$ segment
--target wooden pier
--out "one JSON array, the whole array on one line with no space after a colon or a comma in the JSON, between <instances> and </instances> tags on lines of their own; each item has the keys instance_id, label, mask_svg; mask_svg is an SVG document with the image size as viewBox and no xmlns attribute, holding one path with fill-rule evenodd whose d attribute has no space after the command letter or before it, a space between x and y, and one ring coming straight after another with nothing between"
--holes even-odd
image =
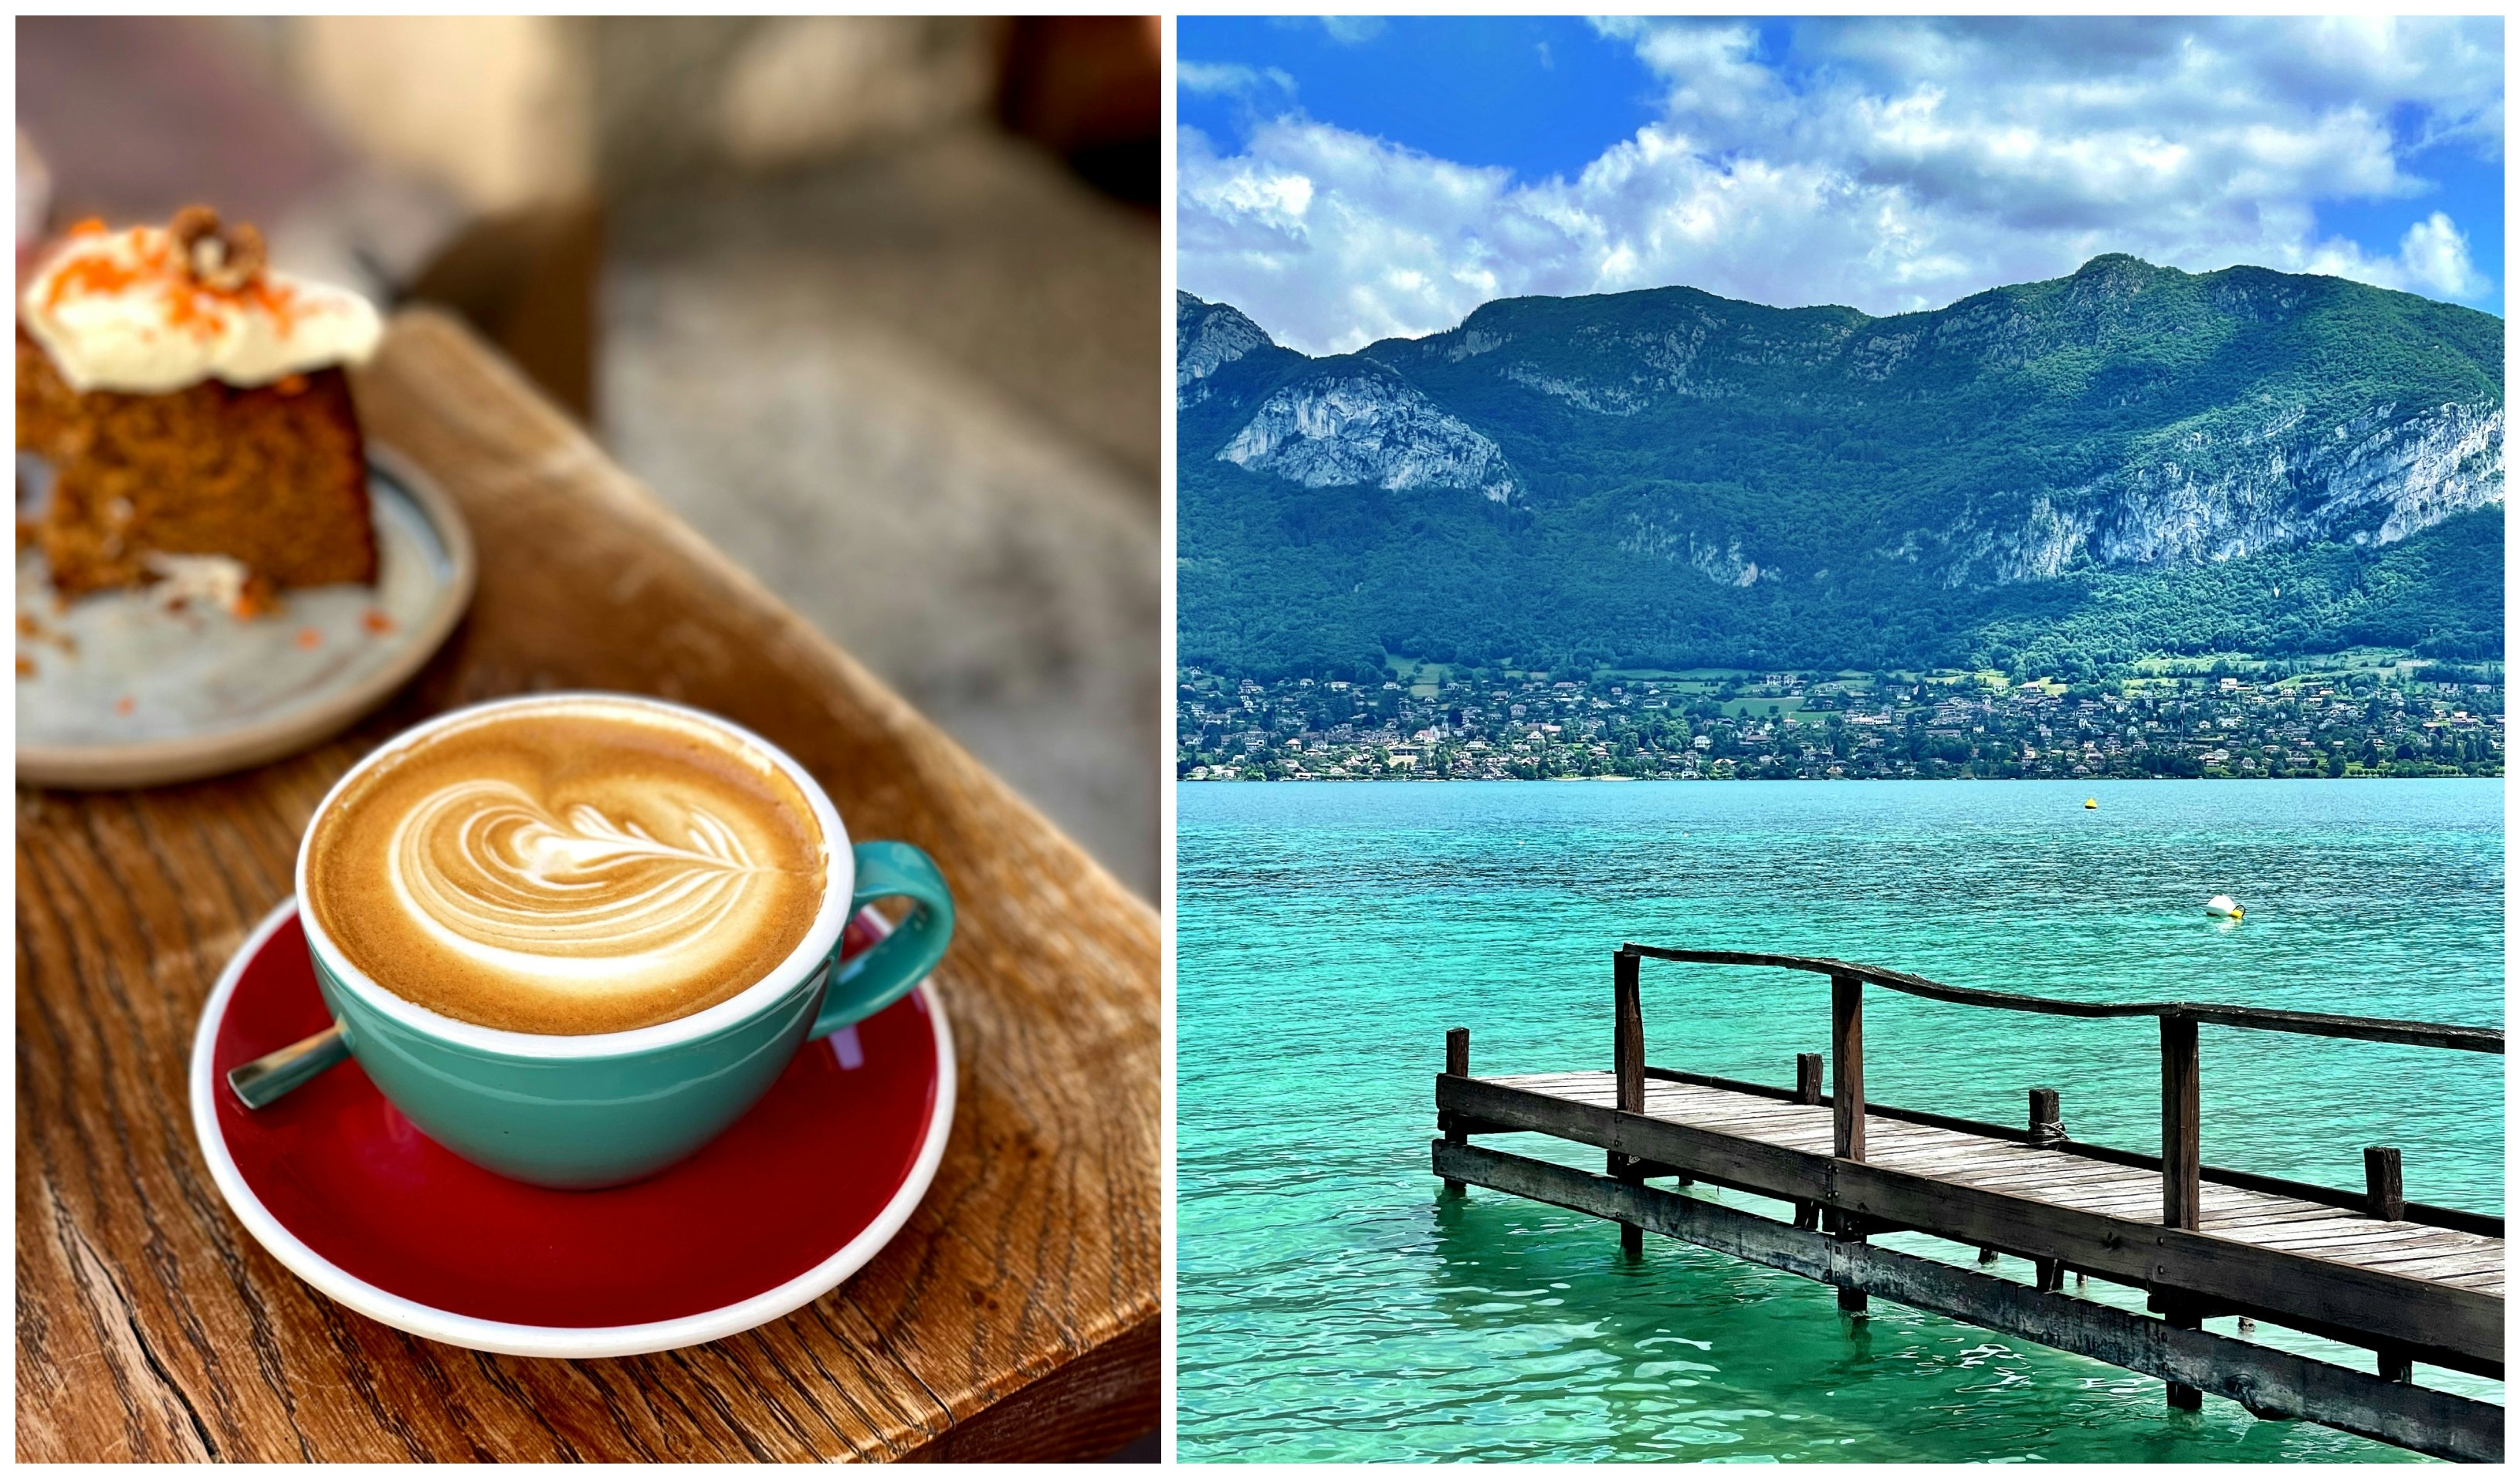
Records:
<instances>
[{"instance_id":1,"label":"wooden pier","mask_svg":"<svg viewBox=\"0 0 2520 1479\"><path fill-rule=\"evenodd\" d=\"M2171 1408L2196 1409L2208 1393L2238 1402L2260 1417L2304 1419L2446 1458L2500 1461L2504 1412L2499 1405L2416 1384L2415 1362L2501 1379L2503 1368L2503 1219L2405 1200L2399 1148L2366 1147L2363 1188L2334 1188L2201 1164L2199 1024L2501 1054L2500 1030L2191 1003L2095 1004L1963 988L1838 960L1624 945L1614 955L1612 1069L1473 1077L1467 1028L1448 1034L1446 1071L1437 1077L1433 1169L1455 1195L1473 1184L1616 1221L1628 1255L1641 1257L1647 1230L1835 1285L1840 1309L1861 1316L1872 1294L2162 1378ZM1863 1002L1867 986L1975 1008L2075 1017L2156 1018L2160 1060L2162 1153L2153 1156L2066 1139L2057 1089L2028 1088L2024 1122L2007 1126L1866 1102L1863 1085ZM1799 1054L1791 1089L1646 1065L1640 976L1647 959L1703 965L1778 968L1824 974L1831 980L1830 1083L1823 1088L1821 1053ZM2200 1328L2223 1314L2289 1327L2374 1353L2367 1371ZM1873 1245L1868 1237L1891 1231L1931 1234L1977 1249L1981 1267L2009 1254L2029 1263L2028 1282ZM1535 1132L1607 1151L1599 1176L1470 1143L1471 1136ZM1791 1223L1646 1183L1664 1177L1734 1188L1792 1204ZM2138 1315L2067 1292L2066 1274L2144 1289L2150 1315Z\"/></svg>"}]
</instances>

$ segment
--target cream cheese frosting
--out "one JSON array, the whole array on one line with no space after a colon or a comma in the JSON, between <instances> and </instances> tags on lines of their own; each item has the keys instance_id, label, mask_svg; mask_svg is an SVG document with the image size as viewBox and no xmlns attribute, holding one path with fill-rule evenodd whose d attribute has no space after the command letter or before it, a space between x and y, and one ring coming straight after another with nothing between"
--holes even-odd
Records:
<instances>
[{"instance_id":1,"label":"cream cheese frosting","mask_svg":"<svg viewBox=\"0 0 2520 1479\"><path fill-rule=\"evenodd\" d=\"M266 384L297 373L367 360L382 336L382 322L375 308L357 293L266 270L235 291L220 291L195 279L169 232L153 226L112 232L92 224L78 229L49 257L20 297L21 320L72 389L162 394L213 378L240 388Z\"/></svg>"}]
</instances>

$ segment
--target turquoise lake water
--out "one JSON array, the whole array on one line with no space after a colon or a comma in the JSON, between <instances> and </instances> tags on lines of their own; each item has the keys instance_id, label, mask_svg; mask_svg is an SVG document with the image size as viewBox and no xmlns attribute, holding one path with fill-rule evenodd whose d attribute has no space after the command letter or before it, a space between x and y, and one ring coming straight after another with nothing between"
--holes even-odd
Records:
<instances>
[{"instance_id":1,"label":"turquoise lake water","mask_svg":"<svg viewBox=\"0 0 2520 1479\"><path fill-rule=\"evenodd\" d=\"M1427 1168L1445 1029L1470 1027L1474 1073L1609 1067L1612 951L1621 941L1838 956L1971 986L2113 1000L2191 999L2499 1026L2503 969L2501 782L2449 781L1180 784L1178 788L1179 1444L1184 1459L1462 1458L2281 1460L2412 1457L2308 1423L2264 1422L2214 1397L2201 1413L2168 1414L2158 1381L1875 1299L1869 1320L1841 1320L1828 1287L1651 1236L1642 1266L1621 1260L1613 1225L1485 1190L1446 1201ZM2359 1188L2362 1145L2400 1145L2410 1198L2498 1213L2502 1202L2502 1058L2206 1027L2200 1031L2206 1161ZM2061 1020L1951 1006L1868 992L1866 1089L1873 1101L2014 1123L2031 1085L2058 1086L2076 1139L2158 1150L2157 1036L2151 1022ZM1826 1050L1827 985L1822 977L1644 963L1642 985L1648 1062L1790 1085L1794 1053ZM1598 1170L1598 1153L1513 1136L1494 1144ZM2500 1401L2500 1384L2419 1367L2418 1379ZM2370 1358L2267 1329L2261 1337L2362 1365ZM2237 926L2201 912L2222 891L2247 908ZM1903 1234L1889 1245L1964 1260L1966 1250ZM2142 1296L2094 1280L2082 1293L2138 1310Z\"/></svg>"}]
</instances>

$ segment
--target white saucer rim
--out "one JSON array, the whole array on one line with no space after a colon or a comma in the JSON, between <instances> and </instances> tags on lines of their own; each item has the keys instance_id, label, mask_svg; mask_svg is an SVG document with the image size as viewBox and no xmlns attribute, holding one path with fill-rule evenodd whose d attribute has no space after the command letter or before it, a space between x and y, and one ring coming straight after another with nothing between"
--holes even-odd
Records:
<instances>
[{"instance_id":1,"label":"white saucer rim","mask_svg":"<svg viewBox=\"0 0 2520 1479\"><path fill-rule=\"evenodd\" d=\"M298 910L293 894L275 907L247 937L212 987L197 1028L189 1078L196 1138L214 1183L245 1229L290 1271L338 1303L388 1325L445 1344L492 1353L554 1359L598 1359L645 1354L701 1344L748 1330L793 1312L840 1285L892 1240L925 1196L950 1137L958 1076L952 1031L930 977L916 987L933 1035L938 1087L919 1154L899 1188L875 1219L827 1260L769 1290L713 1310L657 1322L618 1326L544 1326L493 1321L444 1311L391 1292L351 1275L309 1247L263 1206L235 1164L218 1127L214 1055L217 1027L248 963ZM865 918L879 931L886 923L870 910Z\"/></svg>"}]
</instances>

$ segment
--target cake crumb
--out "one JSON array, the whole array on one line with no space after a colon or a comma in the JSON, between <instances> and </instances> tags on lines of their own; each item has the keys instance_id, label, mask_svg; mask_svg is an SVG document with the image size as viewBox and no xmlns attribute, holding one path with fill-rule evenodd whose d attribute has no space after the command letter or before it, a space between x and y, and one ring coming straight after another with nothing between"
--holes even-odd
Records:
<instances>
[{"instance_id":1,"label":"cake crumb","mask_svg":"<svg viewBox=\"0 0 2520 1479\"><path fill-rule=\"evenodd\" d=\"M77 640L67 632L53 628L32 612L20 611L17 618L17 628L20 635L29 640L55 647L66 657L76 657L78 649Z\"/></svg>"},{"instance_id":2,"label":"cake crumb","mask_svg":"<svg viewBox=\"0 0 2520 1479\"><path fill-rule=\"evenodd\" d=\"M249 620L283 610L286 605L275 584L268 577L255 572L246 580L229 608L232 615L240 620Z\"/></svg>"},{"instance_id":3,"label":"cake crumb","mask_svg":"<svg viewBox=\"0 0 2520 1479\"><path fill-rule=\"evenodd\" d=\"M114 711L117 715L128 716L136 710L136 699L128 695L116 699L113 706Z\"/></svg>"},{"instance_id":4,"label":"cake crumb","mask_svg":"<svg viewBox=\"0 0 2520 1479\"><path fill-rule=\"evenodd\" d=\"M317 628L307 627L299 630L296 634L294 640L296 646L301 649L311 650L321 646L322 638Z\"/></svg>"},{"instance_id":5,"label":"cake crumb","mask_svg":"<svg viewBox=\"0 0 2520 1479\"><path fill-rule=\"evenodd\" d=\"M383 635L393 632L397 627L392 619L380 609L370 608L361 616L361 625L368 632L375 635Z\"/></svg>"}]
</instances>

